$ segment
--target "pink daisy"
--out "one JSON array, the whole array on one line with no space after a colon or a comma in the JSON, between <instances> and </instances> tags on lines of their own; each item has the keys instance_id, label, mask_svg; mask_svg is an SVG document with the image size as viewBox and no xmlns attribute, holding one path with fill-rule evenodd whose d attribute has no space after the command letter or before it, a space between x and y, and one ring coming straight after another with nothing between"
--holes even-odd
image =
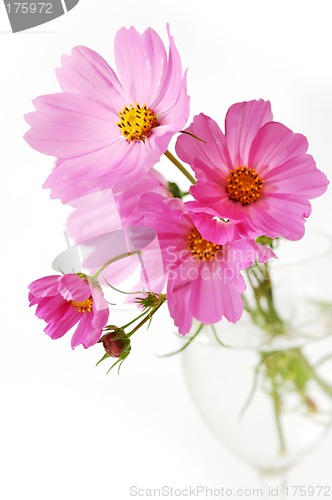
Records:
<instances>
[{"instance_id":1,"label":"pink daisy","mask_svg":"<svg viewBox=\"0 0 332 500\"><path fill-rule=\"evenodd\" d=\"M59 276L55 275L44 277L33 282L29 287L29 296L30 306L37 305L36 316L43 320L48 324L43 331L53 339L57 339L61 337L75 325L78 324L71 341L72 349L81 344L87 348L97 343L101 337L102 329L106 326L109 314L108 305L100 288L96 285L89 282L87 278L82 278L75 274L68 274Z\"/></svg>"},{"instance_id":2,"label":"pink daisy","mask_svg":"<svg viewBox=\"0 0 332 500\"><path fill-rule=\"evenodd\" d=\"M191 166L195 172L198 180L190 191L195 198L196 210L203 212L207 210L217 218L228 219L237 224L239 233L246 237L253 238L262 234L272 238L282 236L291 240L298 240L303 236L305 219L310 215L311 206L308 200L319 196L325 192L329 182L324 174L317 169L314 159L307 152L308 144L304 135L296 134L280 123L273 122L270 103L261 100L239 103L231 106L226 116L224 135L215 121L203 114L196 116L187 131L206 141L202 142L184 133L177 140L176 151L180 158ZM205 225L206 233L203 226L202 233L205 237L209 237L209 226Z\"/></svg>"},{"instance_id":3,"label":"pink daisy","mask_svg":"<svg viewBox=\"0 0 332 500\"><path fill-rule=\"evenodd\" d=\"M92 50L82 46L74 48L71 56L63 56L62 65L57 74L63 93L41 96L34 100L36 111L27 115L26 119L31 127L25 137L31 146L41 152L59 158L56 167L45 182L44 187L51 189L51 198L59 198L65 203L92 192L111 187L118 191L125 189L153 166L165 151L173 134L180 131L185 124L189 113L189 99L186 89L186 75L182 75L181 61L173 40L168 30L170 48L168 59L161 38L150 27L141 35L132 27L128 30L123 28L118 31L115 40L115 58L119 79L103 58Z\"/></svg>"},{"instance_id":4,"label":"pink daisy","mask_svg":"<svg viewBox=\"0 0 332 500\"><path fill-rule=\"evenodd\" d=\"M165 199L156 194L147 194L141 198L141 209L147 226L154 229L157 234L163 258L165 272L167 276L167 300L170 314L179 330L183 335L189 332L194 318L205 324L212 324L221 320L223 316L232 322L238 321L243 311L242 293L246 290L245 282L240 271L252 265L257 257L263 262L275 254L264 247L264 252L254 241L238 240L222 245L204 239L194 223L190 213L179 199ZM144 237L141 232L140 237Z\"/></svg>"}]
</instances>

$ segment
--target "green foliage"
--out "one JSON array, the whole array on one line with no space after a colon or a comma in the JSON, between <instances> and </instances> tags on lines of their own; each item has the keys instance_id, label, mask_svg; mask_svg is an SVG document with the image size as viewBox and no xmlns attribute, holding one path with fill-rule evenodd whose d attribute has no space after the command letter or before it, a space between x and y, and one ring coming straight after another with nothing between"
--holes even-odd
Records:
<instances>
[{"instance_id":1,"label":"green foliage","mask_svg":"<svg viewBox=\"0 0 332 500\"><path fill-rule=\"evenodd\" d=\"M187 194L189 193L185 192L182 192L178 186L175 182L168 182L168 190L172 195L174 198L178 198L181 199Z\"/></svg>"}]
</instances>

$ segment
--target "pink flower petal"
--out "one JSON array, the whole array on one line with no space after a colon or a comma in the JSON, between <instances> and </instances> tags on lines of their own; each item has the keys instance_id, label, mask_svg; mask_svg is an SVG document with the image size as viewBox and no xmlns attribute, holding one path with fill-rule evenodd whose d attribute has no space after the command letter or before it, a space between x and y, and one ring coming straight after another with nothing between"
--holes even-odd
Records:
<instances>
[{"instance_id":1,"label":"pink flower petal","mask_svg":"<svg viewBox=\"0 0 332 500\"><path fill-rule=\"evenodd\" d=\"M128 144L127 141L120 139L116 145L93 152L77 158L67 159L59 164L48 177L43 186L51 189L51 198L60 198L63 203L68 203L80 197L100 190L109 188L118 182L119 176L118 170L123 166L126 172L132 165L132 171L136 171L137 165L136 160L138 156L134 153L131 158L131 152L136 146L134 143ZM137 166L142 169L142 164ZM140 145L136 145L139 149Z\"/></svg>"},{"instance_id":2,"label":"pink flower petal","mask_svg":"<svg viewBox=\"0 0 332 500\"><path fill-rule=\"evenodd\" d=\"M56 295L58 290L58 283L60 276L51 275L46 277L41 278L33 282L29 285L29 289L31 293L31 298L35 297L37 298L51 296ZM36 302L35 300L34 303L29 305L34 305Z\"/></svg>"},{"instance_id":3,"label":"pink flower petal","mask_svg":"<svg viewBox=\"0 0 332 500\"><path fill-rule=\"evenodd\" d=\"M84 197L88 203L90 197L91 203L81 207L76 208L70 215L67 221L67 230L71 238L73 238L76 244L112 231L115 231L122 228L121 220L120 217L115 199L111 190L105 190L100 193L101 195L99 199L94 200L93 198L94 194Z\"/></svg>"},{"instance_id":4,"label":"pink flower petal","mask_svg":"<svg viewBox=\"0 0 332 500\"><path fill-rule=\"evenodd\" d=\"M103 292L99 289L94 287L91 289L91 293L93 301L93 313L95 316L98 312L103 311L107 312L107 317L103 325L104 327L106 323L108 318L109 312L109 307L107 302L105 298L104 297ZM99 322L97 322L93 324L97 324Z\"/></svg>"},{"instance_id":5,"label":"pink flower petal","mask_svg":"<svg viewBox=\"0 0 332 500\"><path fill-rule=\"evenodd\" d=\"M57 339L61 337L66 333L80 320L81 315L74 307L69 307L66 314L62 318L62 320L54 323L50 323L45 327L44 332L53 339Z\"/></svg>"},{"instance_id":6,"label":"pink flower petal","mask_svg":"<svg viewBox=\"0 0 332 500\"><path fill-rule=\"evenodd\" d=\"M257 245L258 249L258 253L257 258L258 262L263 263L265 263L272 258L278 258L271 248L261 244L259 244Z\"/></svg>"},{"instance_id":7,"label":"pink flower petal","mask_svg":"<svg viewBox=\"0 0 332 500\"><path fill-rule=\"evenodd\" d=\"M186 74L185 74L176 100L172 99L168 92L159 102L152 105L152 109L154 109L157 115L158 125L162 127L166 125L176 132L179 132L186 124L189 114L189 105L190 99L187 93L186 82ZM170 87L166 86L168 91Z\"/></svg>"},{"instance_id":8,"label":"pink flower petal","mask_svg":"<svg viewBox=\"0 0 332 500\"><path fill-rule=\"evenodd\" d=\"M106 284L116 285L123 281L127 280L128 277L136 272L140 265L139 259L137 255L134 255L113 263L104 270L100 276L99 282L103 284L109 286ZM92 274L97 271L96 267L89 268L85 261L82 265L86 266L90 273ZM133 283L132 287L129 291L133 290L135 291L143 288L137 288L137 285ZM127 287L130 285L126 282Z\"/></svg>"},{"instance_id":9,"label":"pink flower petal","mask_svg":"<svg viewBox=\"0 0 332 500\"><path fill-rule=\"evenodd\" d=\"M158 231L158 239L162 249L173 247L182 247L187 240L188 235L193 225L193 223L183 218L182 225L172 218L172 210L163 197L154 193L148 193L150 194L143 195L140 202L141 212L145 220L144 225L154 228L158 227L161 231ZM164 226L165 230L161 230Z\"/></svg>"},{"instance_id":10,"label":"pink flower petal","mask_svg":"<svg viewBox=\"0 0 332 500\"><path fill-rule=\"evenodd\" d=\"M222 262L217 262L216 260L212 262L206 261L200 264L198 276L192 283L192 290L191 305L195 318L205 324L212 324L218 322L224 316L230 321L235 322L241 317L243 310L242 294L237 290L236 283L244 281L239 272L235 273Z\"/></svg>"},{"instance_id":11,"label":"pink flower petal","mask_svg":"<svg viewBox=\"0 0 332 500\"><path fill-rule=\"evenodd\" d=\"M272 238L282 236L290 240L298 240L302 238L305 232L304 225L305 219L310 215L311 209L310 203L306 200L293 198L291 196L288 198L284 195L270 194L268 199L262 200L261 203L256 203L254 207L250 207L250 223L256 230L258 235L265 235Z\"/></svg>"},{"instance_id":12,"label":"pink flower petal","mask_svg":"<svg viewBox=\"0 0 332 500\"><path fill-rule=\"evenodd\" d=\"M265 262L271 258L276 257L275 253L269 248L258 244L254 240L238 239L238 240L231 242L224 250L227 262L227 266L233 268L235 273L237 273L241 270L246 269L253 265L257 260L262 263Z\"/></svg>"},{"instance_id":13,"label":"pink flower petal","mask_svg":"<svg viewBox=\"0 0 332 500\"><path fill-rule=\"evenodd\" d=\"M264 192L269 193L284 193L293 196L310 199L318 197L325 192L329 183L324 173L317 169L314 159L309 154L303 154L287 161L282 165L271 170L265 176L265 181Z\"/></svg>"},{"instance_id":14,"label":"pink flower petal","mask_svg":"<svg viewBox=\"0 0 332 500\"><path fill-rule=\"evenodd\" d=\"M126 225L134 225L138 224L141 218L140 205L140 200L143 194L151 192L156 193L164 197L169 196L168 188L166 180L155 170L151 169L147 174L138 179L134 186L130 187L120 194L116 196L117 203L123 224Z\"/></svg>"},{"instance_id":15,"label":"pink flower petal","mask_svg":"<svg viewBox=\"0 0 332 500\"><path fill-rule=\"evenodd\" d=\"M234 222L243 220L246 216L246 207L243 207L240 203L236 203L229 198L224 185L218 184L212 181L204 183L199 180L195 185L190 187L190 193L198 200L197 207L202 206L209 206L221 218L228 219L232 219Z\"/></svg>"},{"instance_id":16,"label":"pink flower petal","mask_svg":"<svg viewBox=\"0 0 332 500\"><path fill-rule=\"evenodd\" d=\"M204 177L199 175L198 180L195 184L191 186L189 191L191 195L195 198L195 200L211 208L211 205L218 204L228 197L226 190L226 182L222 183L222 179L218 178L216 180L212 178L208 179L208 176Z\"/></svg>"},{"instance_id":17,"label":"pink flower petal","mask_svg":"<svg viewBox=\"0 0 332 500\"><path fill-rule=\"evenodd\" d=\"M191 287L191 300L190 305L196 319L205 324L212 324L220 321L223 315L223 288L220 277L216 273L220 268L219 264L216 267L215 262L202 261L198 267L198 275L196 279L192 280Z\"/></svg>"},{"instance_id":18,"label":"pink flower petal","mask_svg":"<svg viewBox=\"0 0 332 500\"><path fill-rule=\"evenodd\" d=\"M210 214L201 212L197 213L191 212L191 217L195 225L195 226L203 237L205 239L220 245L225 245L225 244L238 238L239 236L236 223L232 221L224 222L221 220L210 215Z\"/></svg>"},{"instance_id":19,"label":"pink flower petal","mask_svg":"<svg viewBox=\"0 0 332 500\"><path fill-rule=\"evenodd\" d=\"M76 329L72 337L71 346L74 350L74 348L81 344L85 346L86 341L89 336L93 330L92 325L93 313L86 312L80 314L80 320ZM99 340L98 338L96 342Z\"/></svg>"},{"instance_id":20,"label":"pink flower petal","mask_svg":"<svg viewBox=\"0 0 332 500\"><path fill-rule=\"evenodd\" d=\"M141 36L133 26L128 30L123 28L118 31L115 38L115 54L116 64L120 80L123 86L124 92L128 100L123 106L131 104L135 105L137 101L141 105L150 106L160 91L160 86L166 62L166 53L162 42L159 36L150 28L145 31Z\"/></svg>"},{"instance_id":21,"label":"pink flower petal","mask_svg":"<svg viewBox=\"0 0 332 500\"><path fill-rule=\"evenodd\" d=\"M88 348L96 344L99 340L101 336L102 332L102 328L107 324L108 316L108 309L102 309L95 313L94 312L90 313L86 312L82 314L82 316L78 326L72 337L71 345L73 349L82 344L84 348Z\"/></svg>"},{"instance_id":22,"label":"pink flower petal","mask_svg":"<svg viewBox=\"0 0 332 500\"><path fill-rule=\"evenodd\" d=\"M122 87L113 70L101 56L87 47L79 46L72 49L72 56L64 55L62 58L62 67L57 70L57 76L62 88L63 92L70 93L78 93L86 96L98 102L110 110L111 112L116 114L121 111L126 103Z\"/></svg>"},{"instance_id":23,"label":"pink flower petal","mask_svg":"<svg viewBox=\"0 0 332 500\"><path fill-rule=\"evenodd\" d=\"M202 113L194 118L193 122L185 131L203 140L203 142L184 133L178 137L176 145L176 151L178 156L192 167L195 171L198 166L194 159L198 158L202 164L212 169L222 172L226 177L232 167L231 160L227 149L225 137L216 122Z\"/></svg>"},{"instance_id":24,"label":"pink flower petal","mask_svg":"<svg viewBox=\"0 0 332 500\"><path fill-rule=\"evenodd\" d=\"M92 326L95 331L91 337L89 337L89 344L86 343L86 347L88 347L92 345L98 341L102 333L102 329L106 326L108 321L109 313L108 305L107 304L107 308L102 308L100 303L99 305L99 309L96 314L95 312L93 315L92 322ZM98 336L97 340L95 340L97 336L98 334ZM99 334L96 333L99 332Z\"/></svg>"},{"instance_id":25,"label":"pink flower petal","mask_svg":"<svg viewBox=\"0 0 332 500\"><path fill-rule=\"evenodd\" d=\"M173 270L168 280L167 291L167 302L170 314L174 321L175 326L178 327L179 333L183 335L187 334L190 330L193 320L193 314L190 308L191 284L188 278L188 273L186 270L186 262L181 267ZM187 265L190 265L189 261Z\"/></svg>"},{"instance_id":26,"label":"pink flower petal","mask_svg":"<svg viewBox=\"0 0 332 500\"><path fill-rule=\"evenodd\" d=\"M220 305L223 310L223 314L228 321L235 323L241 318L244 308L242 295L238 289L245 288L245 284L242 275L238 275L238 282L234 282L233 280L226 280L223 284L223 301ZM225 274L227 274L227 269L225 266Z\"/></svg>"},{"instance_id":27,"label":"pink flower petal","mask_svg":"<svg viewBox=\"0 0 332 500\"><path fill-rule=\"evenodd\" d=\"M25 117L31 128L26 134L25 138L31 147L45 154L61 158L69 158L93 152L106 147L118 140L121 136L120 129L116 125L118 117L103 106L85 96L76 94L55 94L39 97L33 101L37 111L29 114Z\"/></svg>"},{"instance_id":28,"label":"pink flower petal","mask_svg":"<svg viewBox=\"0 0 332 500\"><path fill-rule=\"evenodd\" d=\"M88 281L81 278L75 274L67 274L62 276L59 282L59 286L58 290L61 295L65 300L70 301L81 302L87 300L92 294L92 288Z\"/></svg>"},{"instance_id":29,"label":"pink flower petal","mask_svg":"<svg viewBox=\"0 0 332 500\"><path fill-rule=\"evenodd\" d=\"M60 321L67 312L68 307L71 307L70 303L65 300L61 295L57 294L57 295L50 297L46 297L40 300L37 307L36 312L36 316L41 319L48 323L54 323Z\"/></svg>"},{"instance_id":30,"label":"pink flower petal","mask_svg":"<svg viewBox=\"0 0 332 500\"><path fill-rule=\"evenodd\" d=\"M251 147L247 166L250 168L255 168L264 178L264 174L272 169L280 166L284 163L292 158L305 154L308 147L308 143L306 139L303 135L294 133L289 129L280 123L269 123L262 127L253 141Z\"/></svg>"},{"instance_id":31,"label":"pink flower petal","mask_svg":"<svg viewBox=\"0 0 332 500\"><path fill-rule=\"evenodd\" d=\"M187 95L186 80L186 72L182 79L182 70L181 59L174 43L174 39L170 34L170 29L168 24L167 27L170 47L169 52L168 63L165 67L160 84L159 96L157 93L152 101L152 107L158 114L158 116L173 107L182 109L182 117L183 119L181 127L184 126L189 115L189 96Z\"/></svg>"},{"instance_id":32,"label":"pink flower petal","mask_svg":"<svg viewBox=\"0 0 332 500\"><path fill-rule=\"evenodd\" d=\"M270 102L261 100L257 101L253 101L238 103L230 107L227 113L225 122L226 140L234 168L241 166L248 166L248 158L251 145L260 128L268 122L273 120Z\"/></svg>"}]
</instances>

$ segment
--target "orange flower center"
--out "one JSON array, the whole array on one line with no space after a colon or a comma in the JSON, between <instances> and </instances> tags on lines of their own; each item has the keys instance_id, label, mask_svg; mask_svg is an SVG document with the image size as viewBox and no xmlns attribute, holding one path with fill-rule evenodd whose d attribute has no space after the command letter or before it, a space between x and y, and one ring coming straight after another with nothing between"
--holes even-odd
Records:
<instances>
[{"instance_id":1,"label":"orange flower center","mask_svg":"<svg viewBox=\"0 0 332 500\"><path fill-rule=\"evenodd\" d=\"M243 205L248 205L257 201L261 195L264 182L257 173L254 168L249 168L245 167L238 167L237 169L231 170L227 180L226 189L228 195L230 199L236 202L239 202Z\"/></svg>"},{"instance_id":2,"label":"orange flower center","mask_svg":"<svg viewBox=\"0 0 332 500\"><path fill-rule=\"evenodd\" d=\"M71 303L72 306L78 310L78 312L82 313L89 312L89 313L93 311L92 310L93 300L91 296L89 298L81 302L77 302L73 301Z\"/></svg>"},{"instance_id":3,"label":"orange flower center","mask_svg":"<svg viewBox=\"0 0 332 500\"><path fill-rule=\"evenodd\" d=\"M191 253L194 258L199 261L203 261L208 260L213 261L216 253L222 249L222 247L212 242L208 241L204 239L195 227L188 235L188 244L187 248Z\"/></svg>"},{"instance_id":4,"label":"orange flower center","mask_svg":"<svg viewBox=\"0 0 332 500\"><path fill-rule=\"evenodd\" d=\"M153 128L157 126L157 118L152 109L147 107L145 103L142 107L137 102L135 107L131 103L129 107L125 106L122 111L119 112L120 120L117 124L121 130L123 136L130 141L144 141L145 139L150 133Z\"/></svg>"}]
</instances>

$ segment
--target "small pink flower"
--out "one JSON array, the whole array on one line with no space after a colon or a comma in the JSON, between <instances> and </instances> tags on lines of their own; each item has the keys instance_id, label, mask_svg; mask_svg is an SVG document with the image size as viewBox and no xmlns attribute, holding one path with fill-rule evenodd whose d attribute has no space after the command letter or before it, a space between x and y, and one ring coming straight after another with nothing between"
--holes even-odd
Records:
<instances>
[{"instance_id":1,"label":"small pink flower","mask_svg":"<svg viewBox=\"0 0 332 500\"><path fill-rule=\"evenodd\" d=\"M128 30L123 28L118 31L115 40L115 58L119 79L103 58L92 50L81 46L74 48L71 56L63 56L62 65L57 74L63 93L41 96L34 100L36 111L27 115L26 119L31 127L25 137L29 144L40 152L59 158L57 165L44 184L44 188L51 188L51 198L59 198L65 203L92 192L111 187L116 191L121 191L137 181L143 173L149 170L166 150L172 136L185 125L189 112L189 99L186 89L186 76L182 75L181 61L173 40L168 30L170 48L168 59L161 38L150 27L141 35L132 27Z\"/></svg>"},{"instance_id":2,"label":"small pink flower","mask_svg":"<svg viewBox=\"0 0 332 500\"><path fill-rule=\"evenodd\" d=\"M29 296L30 306L37 305L36 316L43 320L48 324L43 331L53 339L57 339L61 337L75 325L78 324L71 341L72 349L81 344L87 348L97 343L101 337L102 329L106 326L109 314L108 305L100 288L90 283L87 278L82 278L75 274L68 274L59 276L55 275L44 277L33 282L29 287Z\"/></svg>"},{"instance_id":3,"label":"small pink flower","mask_svg":"<svg viewBox=\"0 0 332 500\"><path fill-rule=\"evenodd\" d=\"M254 241L238 240L222 245L204 239L198 230L190 213L179 199L166 199L156 194L148 194L142 197L141 208L145 223L149 228L153 228L157 234L163 258L165 272L167 276L167 301L170 313L180 333L184 335L189 332L194 318L205 324L212 324L221 320L223 316L232 322L236 322L241 317L243 310L242 293L246 290L245 282L240 271L251 266L258 258L262 263L274 256L273 252L264 247L264 251ZM140 237L144 237L141 232Z\"/></svg>"},{"instance_id":4,"label":"small pink flower","mask_svg":"<svg viewBox=\"0 0 332 500\"><path fill-rule=\"evenodd\" d=\"M308 143L304 136L293 132L282 124L273 121L270 103L261 100L239 103L231 106L226 116L225 136L215 121L203 114L196 116L187 131L205 141L201 142L191 136L183 134L177 140L176 151L180 158L192 166L199 181L189 190L195 198L195 211L207 212L215 217L215 226L220 218L230 220L231 225L236 225L239 234L251 238L263 235L273 238L281 236L291 240L298 240L303 236L305 219L310 215L311 206L308 200L319 196L325 192L329 182L324 174L317 169L313 158L307 153ZM211 237L211 227L207 226L201 228L203 237Z\"/></svg>"}]
</instances>

